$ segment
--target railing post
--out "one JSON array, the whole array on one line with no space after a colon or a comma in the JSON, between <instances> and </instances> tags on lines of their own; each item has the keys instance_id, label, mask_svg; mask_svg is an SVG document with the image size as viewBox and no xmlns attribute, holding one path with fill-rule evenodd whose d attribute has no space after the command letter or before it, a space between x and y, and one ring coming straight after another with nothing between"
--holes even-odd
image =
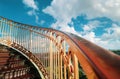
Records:
<instances>
[{"instance_id":1,"label":"railing post","mask_svg":"<svg viewBox=\"0 0 120 79\"><path fill-rule=\"evenodd\" d=\"M11 34L12 28L12 21L9 21L9 29L10 27L9 31L10 33L9 34L9 38L7 39L12 40L12 32Z\"/></svg>"},{"instance_id":2,"label":"railing post","mask_svg":"<svg viewBox=\"0 0 120 79\"><path fill-rule=\"evenodd\" d=\"M73 52L72 57L73 55L73 60L74 72L74 79L79 79L79 71L78 64L78 60L75 54Z\"/></svg>"},{"instance_id":3,"label":"railing post","mask_svg":"<svg viewBox=\"0 0 120 79\"><path fill-rule=\"evenodd\" d=\"M65 56L66 54L66 44L64 40L63 42L63 50ZM65 63L64 66L64 79L66 79L66 68L67 68Z\"/></svg>"},{"instance_id":4,"label":"railing post","mask_svg":"<svg viewBox=\"0 0 120 79\"><path fill-rule=\"evenodd\" d=\"M53 50L52 47L53 49L53 44L51 39L50 41L50 79L53 79ZM52 33L50 33L51 38L52 37Z\"/></svg>"},{"instance_id":5,"label":"railing post","mask_svg":"<svg viewBox=\"0 0 120 79\"><path fill-rule=\"evenodd\" d=\"M60 53L60 79L63 79L63 75L62 68L62 55Z\"/></svg>"},{"instance_id":6,"label":"railing post","mask_svg":"<svg viewBox=\"0 0 120 79\"><path fill-rule=\"evenodd\" d=\"M29 35L30 33L30 37L29 46L29 50L32 51L32 31L31 33L32 28L30 28Z\"/></svg>"},{"instance_id":7,"label":"railing post","mask_svg":"<svg viewBox=\"0 0 120 79\"><path fill-rule=\"evenodd\" d=\"M59 65L60 69L59 71L60 71L59 75L60 73L60 79L63 79L63 57L64 51L63 53L61 46L60 49L59 56L59 60L60 64L59 62L60 66ZM59 45L62 44L62 39L60 38L58 38Z\"/></svg>"},{"instance_id":8,"label":"railing post","mask_svg":"<svg viewBox=\"0 0 120 79\"><path fill-rule=\"evenodd\" d=\"M61 64L62 64L60 59L61 59L60 49L57 49L57 60L58 72L58 79L62 79L61 74L60 76L61 70ZM57 43L59 43L59 37L56 37L57 41L56 39Z\"/></svg>"}]
</instances>

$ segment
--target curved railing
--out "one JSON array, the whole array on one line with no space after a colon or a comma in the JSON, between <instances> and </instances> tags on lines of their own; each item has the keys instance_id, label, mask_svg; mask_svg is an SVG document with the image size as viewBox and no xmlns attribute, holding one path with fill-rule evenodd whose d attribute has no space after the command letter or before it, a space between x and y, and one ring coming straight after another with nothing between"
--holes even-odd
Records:
<instances>
[{"instance_id":1,"label":"curved railing","mask_svg":"<svg viewBox=\"0 0 120 79\"><path fill-rule=\"evenodd\" d=\"M41 66L39 68L38 64L38 63L44 65L43 68L44 69L45 68L48 74L46 78L43 71L42 73L46 79L48 78L53 79L77 79L81 78L79 74L80 69L79 64L82 68L82 69L85 73L88 79L119 79L120 71L120 56L116 55L111 52L100 47L84 39L69 33L66 33L55 30L54 29L46 28L39 27L27 25L12 21L2 17L0 17L0 42L7 41L9 41L5 44L12 45L11 43L15 43L21 46L32 53L34 57L32 58L28 56L31 60L32 59L34 63L37 59L40 62L35 63L38 66L39 70Z\"/></svg>"}]
</instances>

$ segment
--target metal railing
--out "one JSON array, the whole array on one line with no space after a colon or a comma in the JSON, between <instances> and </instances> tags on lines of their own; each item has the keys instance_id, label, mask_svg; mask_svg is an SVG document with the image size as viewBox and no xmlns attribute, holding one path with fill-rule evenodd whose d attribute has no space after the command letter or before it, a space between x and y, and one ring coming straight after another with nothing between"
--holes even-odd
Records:
<instances>
[{"instance_id":1,"label":"metal railing","mask_svg":"<svg viewBox=\"0 0 120 79\"><path fill-rule=\"evenodd\" d=\"M107 61L104 61L103 54L106 55L110 56L109 59L111 59L111 56L115 56L116 60L119 61L120 59L120 57L116 55L115 55L108 51L98 46L97 46L90 42L84 39L79 37L72 34L62 32L52 29L48 28L44 28L40 27L32 26L20 23L11 20L5 19L7 18L0 17L0 43L7 45L14 48L25 55L35 66L38 70L41 76L46 79L80 79L82 75L79 73L85 73L86 77L89 79L111 79L114 77L117 79L118 77L119 71L116 70L118 69L111 69L111 68L115 66L107 65ZM116 72L111 75L113 76L108 76L112 74L107 73L107 68L108 68L112 71L114 71ZM120 64L120 63L118 64L119 66ZM95 47L96 49L93 48Z\"/></svg>"}]
</instances>

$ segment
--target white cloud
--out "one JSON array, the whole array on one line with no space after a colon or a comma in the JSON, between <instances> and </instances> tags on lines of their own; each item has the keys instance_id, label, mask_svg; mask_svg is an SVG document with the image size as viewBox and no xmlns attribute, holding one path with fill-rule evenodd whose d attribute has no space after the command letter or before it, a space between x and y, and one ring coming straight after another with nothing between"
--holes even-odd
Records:
<instances>
[{"instance_id":1,"label":"white cloud","mask_svg":"<svg viewBox=\"0 0 120 79\"><path fill-rule=\"evenodd\" d=\"M26 6L31 8L35 10L36 10L40 9L38 8L35 1L33 0L23 0L23 2Z\"/></svg>"},{"instance_id":2,"label":"white cloud","mask_svg":"<svg viewBox=\"0 0 120 79\"><path fill-rule=\"evenodd\" d=\"M31 10L26 13L31 16L36 14L34 10Z\"/></svg>"},{"instance_id":3,"label":"white cloud","mask_svg":"<svg viewBox=\"0 0 120 79\"><path fill-rule=\"evenodd\" d=\"M43 20L41 20L40 23L42 25L46 22Z\"/></svg>"},{"instance_id":4,"label":"white cloud","mask_svg":"<svg viewBox=\"0 0 120 79\"><path fill-rule=\"evenodd\" d=\"M88 31L92 29L87 25L84 25L83 30Z\"/></svg>"},{"instance_id":5,"label":"white cloud","mask_svg":"<svg viewBox=\"0 0 120 79\"><path fill-rule=\"evenodd\" d=\"M61 26L61 23L64 23L66 27L67 23L69 23L73 17L74 18L75 18L81 14L86 14L88 18L102 17L105 16L110 18L116 21L119 21L120 19L119 15L120 13L119 6L120 8L120 0L105 0L107 1L99 0L70 0L72 1L66 0L61 0L58 2L57 0L53 0L50 6L46 7L43 11L43 12L51 15L57 20L56 25L57 26L51 26L55 28L58 26ZM114 11L114 15L113 13Z\"/></svg>"},{"instance_id":6,"label":"white cloud","mask_svg":"<svg viewBox=\"0 0 120 79\"><path fill-rule=\"evenodd\" d=\"M100 22L98 21L91 21L93 22L90 21L89 23L83 26L83 31L79 34L83 35L81 36L86 39L99 45L97 42L101 40L100 39L96 37L94 30L98 27L101 27L99 26Z\"/></svg>"},{"instance_id":7,"label":"white cloud","mask_svg":"<svg viewBox=\"0 0 120 79\"><path fill-rule=\"evenodd\" d=\"M120 29L119 31L120 27L116 25L114 25L110 28L106 29L106 33L105 33L100 37L96 37L94 30L95 29L99 26L100 22L96 21L92 21L86 25L84 25L83 30L85 31L79 33L75 31L74 26L70 27L69 25L68 27L68 23L70 23L72 18L76 18L78 16L82 14L86 14L87 15L87 19L92 19L98 17L107 17L115 21L119 22L120 18L120 9L119 11L120 5L120 0L89 0L60 0L58 3L58 0L53 0L50 6L49 6L44 9L43 8L43 12L51 15L57 20L55 24L54 22L51 26L52 28L59 29L63 31L71 32L80 36L80 34L85 38L101 46L109 49L110 48L120 48L120 46L116 46L120 44L120 39L119 41L120 33L119 35ZM112 40L109 38L111 38L115 41L110 41ZM112 34L110 33L111 31L112 33Z\"/></svg>"},{"instance_id":8,"label":"white cloud","mask_svg":"<svg viewBox=\"0 0 120 79\"><path fill-rule=\"evenodd\" d=\"M108 17L117 21L120 20L119 13L120 15L120 9L119 11L120 4L120 0L105 0L107 1L99 0L70 0L72 1L66 0L61 0L58 2L57 0L53 0L51 4L51 6L49 6L45 9L42 11L51 15L56 19L58 20L65 21L63 20L70 21L72 17L73 18L74 18L79 15L83 13L83 14L87 14L89 18L99 17L104 16ZM114 11L114 16L113 14Z\"/></svg>"},{"instance_id":9,"label":"white cloud","mask_svg":"<svg viewBox=\"0 0 120 79\"><path fill-rule=\"evenodd\" d=\"M88 39L90 41L95 43L95 33L91 31L92 32L88 32L84 35L81 37Z\"/></svg>"},{"instance_id":10,"label":"white cloud","mask_svg":"<svg viewBox=\"0 0 120 79\"><path fill-rule=\"evenodd\" d=\"M120 41L120 26L119 26L115 24L113 24L112 27L106 29L106 33L104 33L102 37L104 41L105 40L116 40L116 39Z\"/></svg>"},{"instance_id":11,"label":"white cloud","mask_svg":"<svg viewBox=\"0 0 120 79\"><path fill-rule=\"evenodd\" d=\"M112 27L107 28L105 29L106 31L102 36L98 37L96 37L95 32L91 31L86 31L88 32L84 31L84 33L83 31L84 35L82 35L82 37L88 39L88 40L93 42L100 46L101 46L107 49L120 49L120 26L119 26L115 24L113 24Z\"/></svg>"},{"instance_id":12,"label":"white cloud","mask_svg":"<svg viewBox=\"0 0 120 79\"><path fill-rule=\"evenodd\" d=\"M92 31L98 27L100 27L99 24L100 26L100 22L98 21L91 21L86 25L84 25L83 30L86 31Z\"/></svg>"},{"instance_id":13,"label":"white cloud","mask_svg":"<svg viewBox=\"0 0 120 79\"><path fill-rule=\"evenodd\" d=\"M37 5L38 4L37 1L33 0L23 0L23 4L29 8L31 8L31 10L30 10L26 13L30 16L34 16L35 17L35 21L36 23L41 25L41 21L43 25L43 20L39 21L39 15L38 17L39 12L38 14L39 9ZM45 21L44 22L45 24Z\"/></svg>"},{"instance_id":14,"label":"white cloud","mask_svg":"<svg viewBox=\"0 0 120 79\"><path fill-rule=\"evenodd\" d=\"M76 13L74 9L76 8L73 7L77 2L74 0L75 1L71 0L72 1L64 0L60 0L58 4L58 1L57 0L53 0L50 7L49 5L47 8L42 11L46 13L47 13L53 16L57 21L56 23L52 24L52 26L51 27L55 29L59 29L58 28L63 31L71 32L75 34L77 33L74 28L75 27L70 27L69 28L68 23L71 22L71 18L76 17L76 15L78 15L77 11Z\"/></svg>"}]
</instances>

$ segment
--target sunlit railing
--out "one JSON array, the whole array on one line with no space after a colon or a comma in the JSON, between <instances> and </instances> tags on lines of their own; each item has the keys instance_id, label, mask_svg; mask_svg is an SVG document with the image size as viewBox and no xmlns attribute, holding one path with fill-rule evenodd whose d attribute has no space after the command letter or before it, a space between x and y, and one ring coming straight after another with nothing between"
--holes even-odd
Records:
<instances>
[{"instance_id":1,"label":"sunlit railing","mask_svg":"<svg viewBox=\"0 0 120 79\"><path fill-rule=\"evenodd\" d=\"M0 17L0 42L11 46L19 50L20 51L26 50L26 51L22 53L24 53L34 61L36 58L36 56L38 60L39 58L40 64L41 62L44 68L45 68L47 72L47 77L45 78L56 79L68 79L68 77L74 79L75 77L75 79L79 78L79 71L78 64L78 60L75 55L71 52L70 47L66 40L60 35L56 33L54 32L56 31L50 31L53 29L41 28L37 27L23 24L12 21L2 17ZM30 57L31 51L33 55L34 54L35 57L31 58L32 56ZM26 53L27 49L29 52L29 54ZM46 74L42 75L45 76L45 75ZM44 71L43 72L44 74Z\"/></svg>"},{"instance_id":2,"label":"sunlit railing","mask_svg":"<svg viewBox=\"0 0 120 79\"><path fill-rule=\"evenodd\" d=\"M100 50L106 54L110 55L110 56L112 55L107 53L109 52L97 46L98 50L91 51L93 50L85 45L88 43L88 45L95 46L91 43L81 38L68 33L65 33L52 29L45 28L27 25L12 21L2 17L0 17L0 43L7 45L14 48L22 53L33 63L38 70L42 78L49 79L82 79L83 74L89 79L97 79L108 78L109 74L104 73L103 71L104 71L103 59L95 54L93 53L97 53L101 55L103 55L102 54L98 52L100 48ZM98 65L97 60L101 61ZM95 55L97 59L95 60ZM106 67L108 66L106 65L105 65ZM80 41L77 40L79 39ZM82 44L81 42L82 40Z\"/></svg>"}]
</instances>

